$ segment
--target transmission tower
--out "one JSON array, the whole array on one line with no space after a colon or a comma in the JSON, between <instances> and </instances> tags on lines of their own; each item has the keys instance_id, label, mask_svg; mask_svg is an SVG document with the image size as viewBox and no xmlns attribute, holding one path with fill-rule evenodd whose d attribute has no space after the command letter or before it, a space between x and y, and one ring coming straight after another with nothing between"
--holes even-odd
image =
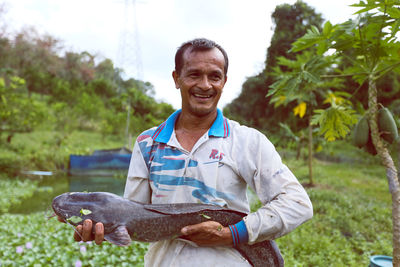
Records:
<instances>
[{"instance_id":1,"label":"transmission tower","mask_svg":"<svg viewBox=\"0 0 400 267\"><path fill-rule=\"evenodd\" d=\"M141 50L140 46L138 24L137 20L136 7L136 0L124 0L123 19L123 24L121 30L118 49L117 60L117 65L125 71L125 75L129 77L133 77L137 80L143 80L143 69L141 57Z\"/></svg>"},{"instance_id":2,"label":"transmission tower","mask_svg":"<svg viewBox=\"0 0 400 267\"><path fill-rule=\"evenodd\" d=\"M123 24L121 28L121 32L119 42L117 58L117 66L122 69L123 69L125 76L124 78L133 77L134 79L142 81L143 79L143 69L141 57L141 51L140 47L138 25L137 21L136 6L136 0L124 0L123 20ZM127 117L125 134L126 136L126 144L130 149L132 145L132 140L131 135L129 132L130 119L131 107L131 100L128 96L127 107Z\"/></svg>"}]
</instances>

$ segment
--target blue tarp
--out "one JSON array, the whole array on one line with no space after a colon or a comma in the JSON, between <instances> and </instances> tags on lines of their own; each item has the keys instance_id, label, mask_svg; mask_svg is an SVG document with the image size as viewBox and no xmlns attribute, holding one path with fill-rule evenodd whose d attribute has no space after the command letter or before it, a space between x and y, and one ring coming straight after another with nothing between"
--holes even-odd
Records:
<instances>
[{"instance_id":1,"label":"blue tarp","mask_svg":"<svg viewBox=\"0 0 400 267\"><path fill-rule=\"evenodd\" d=\"M128 170L131 157L130 151L123 151L116 149L111 150L107 150L97 151L91 155L70 155L69 160L69 173L74 175L75 174L85 172L105 170Z\"/></svg>"},{"instance_id":2,"label":"blue tarp","mask_svg":"<svg viewBox=\"0 0 400 267\"><path fill-rule=\"evenodd\" d=\"M131 157L131 154L105 154L103 155L90 155L86 156L78 155L70 155L70 169L128 169Z\"/></svg>"}]
</instances>

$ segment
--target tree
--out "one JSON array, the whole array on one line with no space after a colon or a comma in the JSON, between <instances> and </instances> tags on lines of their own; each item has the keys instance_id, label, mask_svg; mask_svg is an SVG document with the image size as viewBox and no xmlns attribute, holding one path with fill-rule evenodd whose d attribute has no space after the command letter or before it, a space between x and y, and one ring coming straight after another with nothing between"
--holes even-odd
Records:
<instances>
[{"instance_id":1,"label":"tree","mask_svg":"<svg viewBox=\"0 0 400 267\"><path fill-rule=\"evenodd\" d=\"M337 79L326 81L320 80L318 77L326 71L333 60L329 57L315 56L315 51L309 50L301 54L297 54L295 60L291 60L284 57L278 57L278 66L274 68L277 81L271 85L272 89L267 96L273 96L270 102L275 104L275 106L286 105L290 103L296 103L293 109L294 115L299 117L298 120L305 120L306 122L300 129L308 128L307 138L308 144L308 157L309 179L309 185L313 185L312 165L313 151L313 134L312 115L314 110L328 103L335 107L338 102L342 105L351 105L350 101L346 101L341 95L348 95L344 92L334 92L322 89L329 88L339 85L341 81ZM348 122L353 123L357 121L353 114L349 114ZM333 137L327 136L329 141Z\"/></svg>"},{"instance_id":2,"label":"tree","mask_svg":"<svg viewBox=\"0 0 400 267\"><path fill-rule=\"evenodd\" d=\"M386 171L389 188L392 198L393 248L393 266L400 266L400 190L398 176L393 160L389 152L389 144L383 138L384 132L379 132L378 121L378 114L379 110L378 95L383 92L377 88L378 81L388 73L395 71L399 72L400 62L400 42L398 37L400 22L400 0L367 0L351 6L361 8L357 13L361 16L356 20L350 20L341 24L333 25L329 22L325 23L323 31L319 31L315 26L309 29L305 35L293 43L292 51L296 52L315 46L319 55L326 59L326 54L328 50L336 57L348 62L344 68L336 68L336 74L329 73L315 76L321 79L340 77L351 77L359 84L359 88L365 84L368 89L368 103L366 115L368 120L373 145ZM347 107L338 105L314 111L313 123L319 125L320 133L333 140L344 136L348 133L351 122L348 117L355 111ZM358 93L356 88L354 94ZM343 127L335 127L338 125Z\"/></svg>"},{"instance_id":3,"label":"tree","mask_svg":"<svg viewBox=\"0 0 400 267\"><path fill-rule=\"evenodd\" d=\"M27 89L25 86L25 81L17 76L1 73L1 68L0 70L0 95L0 128L1 132L7 133L7 142L11 142L12 137L15 133L26 132L30 132L41 122L45 115L45 107L43 103L35 99L30 99L26 93Z\"/></svg>"},{"instance_id":4,"label":"tree","mask_svg":"<svg viewBox=\"0 0 400 267\"><path fill-rule=\"evenodd\" d=\"M265 62L265 67L263 71L257 75L248 78L242 86L242 91L239 96L226 106L223 112L240 122L270 133L278 133L282 129L277 122L292 120L288 114L293 107L292 105L276 107L270 104L270 96L266 100L264 96L268 93L270 86L274 81L272 73L276 63L277 57L281 56L294 59L296 54L288 54L292 42L306 33L307 28L311 25L321 25L323 21L321 15L315 12L315 10L302 1L297 1L294 5L286 4L278 5L275 9L271 17L275 25L274 33L272 37L270 45L267 51L267 56Z\"/></svg>"}]
</instances>

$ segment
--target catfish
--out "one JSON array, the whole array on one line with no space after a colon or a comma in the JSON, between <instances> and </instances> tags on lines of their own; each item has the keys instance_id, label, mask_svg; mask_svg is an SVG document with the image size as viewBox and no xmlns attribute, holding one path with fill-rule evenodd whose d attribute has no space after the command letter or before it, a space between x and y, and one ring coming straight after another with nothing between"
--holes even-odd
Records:
<instances>
[{"instance_id":1,"label":"catfish","mask_svg":"<svg viewBox=\"0 0 400 267\"><path fill-rule=\"evenodd\" d=\"M143 242L152 242L179 237L184 226L196 224L210 220L216 221L225 226L231 225L240 221L247 214L215 205L194 203L160 204L145 204L127 199L111 193L105 192L93 192L89 193L75 192L68 192L55 197L52 202L52 207L56 215L66 222L76 226L83 223L84 220L89 219L93 221L93 234L94 232L94 225L98 222L104 223L104 239L114 244L120 246L126 246L130 245L132 240ZM276 244L273 240L265 240L251 245L247 244L240 244L234 248L253 266L284 266L284 261Z\"/></svg>"}]
</instances>

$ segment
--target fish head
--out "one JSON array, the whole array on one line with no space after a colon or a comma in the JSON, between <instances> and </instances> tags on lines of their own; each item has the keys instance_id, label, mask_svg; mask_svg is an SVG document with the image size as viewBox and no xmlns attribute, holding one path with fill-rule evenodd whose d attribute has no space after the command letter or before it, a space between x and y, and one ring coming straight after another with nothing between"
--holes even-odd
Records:
<instances>
[{"instance_id":1,"label":"fish head","mask_svg":"<svg viewBox=\"0 0 400 267\"><path fill-rule=\"evenodd\" d=\"M104 238L115 245L122 246L129 246L131 242L131 239L127 228L126 227L124 219L129 218L127 209L140 206L140 204L133 202L111 193L103 192L84 193L78 192L68 192L60 195L54 198L52 203L52 207L56 215L66 222L76 226L77 225L82 224L85 219L91 219L94 224L101 221L104 225Z\"/></svg>"},{"instance_id":2,"label":"fish head","mask_svg":"<svg viewBox=\"0 0 400 267\"><path fill-rule=\"evenodd\" d=\"M81 192L69 192L60 195L54 198L52 202L52 207L56 215L66 221L72 218L81 218L76 221L71 220L73 224L77 225L82 221L86 219L91 219L95 221L101 221L101 218L97 218L95 217L106 213L107 209L112 209L111 205L116 202L112 200L120 198L120 197L110 193L102 192L85 193Z\"/></svg>"}]
</instances>

